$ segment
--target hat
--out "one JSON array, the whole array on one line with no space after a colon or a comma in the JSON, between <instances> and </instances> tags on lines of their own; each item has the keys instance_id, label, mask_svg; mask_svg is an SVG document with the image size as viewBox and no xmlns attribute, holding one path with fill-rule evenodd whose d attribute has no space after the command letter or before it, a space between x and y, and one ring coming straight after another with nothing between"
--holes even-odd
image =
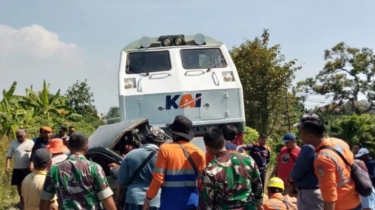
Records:
<instances>
[{"instance_id":1,"label":"hat","mask_svg":"<svg viewBox=\"0 0 375 210\"><path fill-rule=\"evenodd\" d=\"M63 153L69 149L63 144L63 140L58 138L54 138L56 139L51 139L49 143L45 148L51 152L53 154Z\"/></svg>"},{"instance_id":2,"label":"hat","mask_svg":"<svg viewBox=\"0 0 375 210\"><path fill-rule=\"evenodd\" d=\"M274 177L270 179L267 186L268 188L272 187L273 188L278 188L284 190L284 183L281 179L277 177Z\"/></svg>"},{"instance_id":3,"label":"hat","mask_svg":"<svg viewBox=\"0 0 375 210\"><path fill-rule=\"evenodd\" d=\"M41 128L44 132L52 132L52 129L50 127L46 126L45 126Z\"/></svg>"},{"instance_id":4,"label":"hat","mask_svg":"<svg viewBox=\"0 0 375 210\"><path fill-rule=\"evenodd\" d=\"M160 128L156 127L151 127L150 129L150 133L154 135L156 137L155 139L156 141L160 141L162 142L166 141L165 136L165 131Z\"/></svg>"},{"instance_id":5,"label":"hat","mask_svg":"<svg viewBox=\"0 0 375 210\"><path fill-rule=\"evenodd\" d=\"M42 148L36 150L33 156L33 162L35 167L46 167L51 160L52 159L52 155L51 152L46 149Z\"/></svg>"},{"instance_id":6,"label":"hat","mask_svg":"<svg viewBox=\"0 0 375 210\"><path fill-rule=\"evenodd\" d=\"M296 140L295 134L294 136L292 133L288 133L286 134L285 134L282 140L283 143L290 142L288 141Z\"/></svg>"},{"instance_id":7,"label":"hat","mask_svg":"<svg viewBox=\"0 0 375 210\"><path fill-rule=\"evenodd\" d=\"M60 125L59 130L66 131L67 131L67 127L63 126L61 126Z\"/></svg>"},{"instance_id":8,"label":"hat","mask_svg":"<svg viewBox=\"0 0 375 210\"><path fill-rule=\"evenodd\" d=\"M361 148L355 156L357 158L362 157L362 156L370 153L368 149L364 148Z\"/></svg>"},{"instance_id":9,"label":"hat","mask_svg":"<svg viewBox=\"0 0 375 210\"><path fill-rule=\"evenodd\" d=\"M194 136L194 134L191 129L192 129L192 121L190 120L186 117L181 115L177 115L174 120L173 123L168 126L172 133L187 139L188 140L192 140Z\"/></svg>"}]
</instances>

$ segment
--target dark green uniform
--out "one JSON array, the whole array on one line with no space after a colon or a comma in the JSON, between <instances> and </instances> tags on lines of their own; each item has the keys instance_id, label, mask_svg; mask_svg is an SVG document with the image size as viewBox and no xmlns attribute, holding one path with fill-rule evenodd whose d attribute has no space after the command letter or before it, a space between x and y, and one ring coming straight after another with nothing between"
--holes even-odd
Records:
<instances>
[{"instance_id":1,"label":"dark green uniform","mask_svg":"<svg viewBox=\"0 0 375 210\"><path fill-rule=\"evenodd\" d=\"M250 155L225 151L216 155L215 157L204 170L202 174L202 182L199 205L199 210L228 210L232 209L241 210L255 210L257 205L261 205L263 201L263 189L259 171L256 162L249 156Z\"/></svg>"}]
</instances>

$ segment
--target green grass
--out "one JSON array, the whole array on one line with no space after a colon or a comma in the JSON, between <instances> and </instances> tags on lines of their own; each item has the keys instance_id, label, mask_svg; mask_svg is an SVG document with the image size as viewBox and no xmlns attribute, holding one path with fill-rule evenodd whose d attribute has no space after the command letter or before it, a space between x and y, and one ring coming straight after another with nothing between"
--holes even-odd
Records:
<instances>
[{"instance_id":1,"label":"green grass","mask_svg":"<svg viewBox=\"0 0 375 210\"><path fill-rule=\"evenodd\" d=\"M2 154L2 156L0 159L0 209L11 209L14 205L15 204L19 202L19 199L18 194L16 189L17 188L10 185L11 181L11 173L7 174L5 171L6 159L6 154L8 150L10 144L12 140L8 138L4 137L0 137L0 154Z\"/></svg>"}]
</instances>

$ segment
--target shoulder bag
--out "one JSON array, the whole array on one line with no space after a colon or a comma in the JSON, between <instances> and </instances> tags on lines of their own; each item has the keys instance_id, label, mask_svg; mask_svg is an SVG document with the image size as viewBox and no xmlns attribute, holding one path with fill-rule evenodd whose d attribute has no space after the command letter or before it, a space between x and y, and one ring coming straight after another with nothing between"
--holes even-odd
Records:
<instances>
[{"instance_id":1,"label":"shoulder bag","mask_svg":"<svg viewBox=\"0 0 375 210\"><path fill-rule=\"evenodd\" d=\"M185 155L193 169L195 173L195 174L197 177L198 179L198 170L194 162L191 157L187 151L181 144L177 143L182 149Z\"/></svg>"},{"instance_id":2,"label":"shoulder bag","mask_svg":"<svg viewBox=\"0 0 375 210\"><path fill-rule=\"evenodd\" d=\"M368 173L360 168L357 164L357 163L350 164L341 153L332 147L328 146L323 146L317 150L319 151L323 149L327 149L330 150L334 152L343 160L346 165L350 167L350 175L355 184L355 188L357 192L361 195L365 197L371 195L373 186Z\"/></svg>"},{"instance_id":3,"label":"shoulder bag","mask_svg":"<svg viewBox=\"0 0 375 210\"><path fill-rule=\"evenodd\" d=\"M136 177L145 166L151 159L156 153L158 151L154 150L149 154L149 155L142 163L134 172L131 177L130 177L128 181L123 188L121 192L119 200L119 204L117 205L118 209L124 209L125 205L126 195L128 186L133 182Z\"/></svg>"},{"instance_id":4,"label":"shoulder bag","mask_svg":"<svg viewBox=\"0 0 375 210\"><path fill-rule=\"evenodd\" d=\"M295 163L296 161L291 152L289 149L287 149L290 156Z\"/></svg>"}]
</instances>

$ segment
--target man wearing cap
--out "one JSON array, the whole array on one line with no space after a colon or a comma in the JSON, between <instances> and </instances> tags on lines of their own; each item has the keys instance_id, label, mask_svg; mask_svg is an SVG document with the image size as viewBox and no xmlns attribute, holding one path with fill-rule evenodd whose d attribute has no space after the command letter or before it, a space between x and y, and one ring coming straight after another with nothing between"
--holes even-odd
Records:
<instances>
[{"instance_id":1,"label":"man wearing cap","mask_svg":"<svg viewBox=\"0 0 375 210\"><path fill-rule=\"evenodd\" d=\"M133 150L128 153L125 157L121 164L117 182L118 185L116 199L118 206L121 206L119 201L125 199L125 209L130 210L138 210L143 208L143 204L146 197L146 192L148 189L152 179L152 171L155 166L157 153L160 147L166 140L165 136L165 132L161 129L156 127L151 127L150 132L145 138L145 143L138 149ZM155 210L159 209L160 203L160 189L155 198L150 201L150 209ZM121 198L123 187L125 184L127 187L127 192L125 192L126 198ZM135 172L145 161L147 161L140 172L136 175ZM129 184L129 180L133 175L135 176L132 182ZM151 159L147 158L152 155Z\"/></svg>"},{"instance_id":2,"label":"man wearing cap","mask_svg":"<svg viewBox=\"0 0 375 210\"><path fill-rule=\"evenodd\" d=\"M29 164L29 160L34 143L32 140L26 138L26 131L21 129L16 131L16 140L12 141L8 150L6 157L6 167L5 169L6 173L10 173L10 165L12 157L14 157L14 165L12 174L11 185L17 186L17 190L20 198L19 206L22 207L23 203L23 198L21 192L21 188L22 182L26 176L30 173Z\"/></svg>"},{"instance_id":3,"label":"man wearing cap","mask_svg":"<svg viewBox=\"0 0 375 210\"><path fill-rule=\"evenodd\" d=\"M37 149L44 148L48 145L50 140L52 136L52 129L49 127L47 126L45 126L40 129L41 133L39 138L34 139L34 145L32 149L30 160L30 170L34 170L33 161L32 163L33 154Z\"/></svg>"},{"instance_id":4,"label":"man wearing cap","mask_svg":"<svg viewBox=\"0 0 375 210\"><path fill-rule=\"evenodd\" d=\"M45 148L48 150L52 153L52 165L55 164L65 161L68 157L67 153L69 152L69 149L64 145L63 140L58 138L54 138L53 140L52 138L50 142Z\"/></svg>"},{"instance_id":5,"label":"man wearing cap","mask_svg":"<svg viewBox=\"0 0 375 210\"><path fill-rule=\"evenodd\" d=\"M361 148L355 156L355 158L362 160L365 164L367 168L367 170L369 174L369 176L372 182L373 186L375 186L375 162L370 155L370 153L368 149L366 148Z\"/></svg>"},{"instance_id":6,"label":"man wearing cap","mask_svg":"<svg viewBox=\"0 0 375 210\"><path fill-rule=\"evenodd\" d=\"M48 150L42 148L35 151L33 158L34 167L34 171L25 178L22 183L22 194L24 198L24 210L39 210L40 196L49 166L51 165L51 161L52 155ZM57 209L57 203L56 201L57 197L55 196L50 202L50 209Z\"/></svg>"},{"instance_id":7,"label":"man wearing cap","mask_svg":"<svg viewBox=\"0 0 375 210\"><path fill-rule=\"evenodd\" d=\"M277 158L277 162L270 176L271 179L274 176L276 176L283 180L286 189L285 192L288 192L289 182L286 181L288 177L292 171L294 164L296 161L300 152L301 148L296 144L296 140L295 136L291 133L286 133L283 138L282 141L285 145L280 151L280 152Z\"/></svg>"},{"instance_id":8,"label":"man wearing cap","mask_svg":"<svg viewBox=\"0 0 375 210\"><path fill-rule=\"evenodd\" d=\"M197 181L205 165L205 154L196 146L190 142L193 138L194 134L192 131L192 122L184 116L180 115L175 117L174 122L168 126L174 143L163 144L159 149L155 166L153 173L153 178L149 188L146 193L146 198L144 202L143 210L148 210L150 205L150 201L153 200L161 187L160 209L167 210L184 210L197 209L199 197L198 192L198 185Z\"/></svg>"},{"instance_id":9,"label":"man wearing cap","mask_svg":"<svg viewBox=\"0 0 375 210\"><path fill-rule=\"evenodd\" d=\"M68 142L68 147L71 153L68 159L58 164L52 165L47 174L43 189L40 195L41 201L40 206L40 210L49 210L49 203L57 193L59 209L101 209L112 210L116 210L116 206L112 197L113 193L109 186L105 173L100 165L86 159L85 155L88 149L88 138L82 134L77 133L70 135L70 139Z\"/></svg>"}]
</instances>

